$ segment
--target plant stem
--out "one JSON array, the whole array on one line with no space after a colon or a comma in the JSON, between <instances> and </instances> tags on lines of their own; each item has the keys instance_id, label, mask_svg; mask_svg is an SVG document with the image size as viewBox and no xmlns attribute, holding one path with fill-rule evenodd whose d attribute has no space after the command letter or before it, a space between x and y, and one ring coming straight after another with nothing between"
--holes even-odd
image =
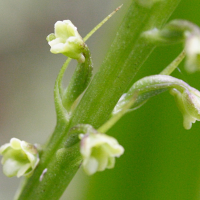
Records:
<instances>
[{"instance_id":1,"label":"plant stem","mask_svg":"<svg viewBox=\"0 0 200 200\"><path fill-rule=\"evenodd\" d=\"M180 1L181 0L167 0L157 3L150 9L139 6L133 1L121 25L101 67L86 91L78 106L74 111L69 125L58 125L53 134L57 141L49 140L51 141L44 150L40 163L33 175L28 181L21 194L18 200L47 200L58 200L82 163L79 151L79 144L67 148L66 143L69 129L78 124L90 124L98 129L101 125L107 121L115 105L122 94L126 91L128 86L131 82L141 66L153 50L155 46L143 40L140 36L142 32L154 28L154 27L161 28L174 10ZM41 182L39 180L40 176L45 168L49 169Z\"/></svg>"},{"instance_id":2,"label":"plant stem","mask_svg":"<svg viewBox=\"0 0 200 200\"><path fill-rule=\"evenodd\" d=\"M185 57L186 54L184 50L183 50L174 61L167 66L160 74L163 75L170 75L178 66Z\"/></svg>"}]
</instances>

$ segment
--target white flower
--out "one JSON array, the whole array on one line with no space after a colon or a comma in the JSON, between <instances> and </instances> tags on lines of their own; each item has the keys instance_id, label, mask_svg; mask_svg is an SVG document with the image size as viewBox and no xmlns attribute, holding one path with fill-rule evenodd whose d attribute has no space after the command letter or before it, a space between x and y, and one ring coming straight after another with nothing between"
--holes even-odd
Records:
<instances>
[{"instance_id":1,"label":"white flower","mask_svg":"<svg viewBox=\"0 0 200 200\"><path fill-rule=\"evenodd\" d=\"M116 139L105 134L99 133L88 133L84 135L82 133L79 137L81 138L81 149L80 151L83 158L83 167L85 171L88 175L91 175L98 171L102 171L106 169L107 168L109 169L114 167L115 163L115 157L117 157L121 156L124 152L124 148L120 145L118 143Z\"/></svg>"},{"instance_id":2,"label":"white flower","mask_svg":"<svg viewBox=\"0 0 200 200\"><path fill-rule=\"evenodd\" d=\"M85 56L84 58L83 51L85 46L84 42L82 38L79 34L76 27L74 26L70 20L66 20L62 21L58 21L56 22L54 27L55 31L55 34L50 34L47 38L48 43L51 47L50 51L55 54L61 53L71 58L78 60L78 62L83 63L85 60Z\"/></svg>"},{"instance_id":3,"label":"white flower","mask_svg":"<svg viewBox=\"0 0 200 200\"><path fill-rule=\"evenodd\" d=\"M186 38L185 48L186 56L186 60L185 67L188 72L192 73L200 70L200 36L192 34L193 35L188 36L187 40Z\"/></svg>"},{"instance_id":4,"label":"white flower","mask_svg":"<svg viewBox=\"0 0 200 200\"><path fill-rule=\"evenodd\" d=\"M187 90L187 89L182 92L182 93L179 91L175 89L172 89L170 92L175 98L177 105L183 116L183 125L185 129L189 129L192 127L192 123L195 123L196 121L200 121L200 92L197 90L191 87L191 91Z\"/></svg>"},{"instance_id":5,"label":"white flower","mask_svg":"<svg viewBox=\"0 0 200 200\"><path fill-rule=\"evenodd\" d=\"M6 176L10 177L15 176L19 177L24 176L29 177L33 172L39 162L39 159L36 147L35 146L24 141L22 141L16 138L12 138L9 143L3 144L0 148L0 153L3 157L1 161L3 165L3 171Z\"/></svg>"}]
</instances>

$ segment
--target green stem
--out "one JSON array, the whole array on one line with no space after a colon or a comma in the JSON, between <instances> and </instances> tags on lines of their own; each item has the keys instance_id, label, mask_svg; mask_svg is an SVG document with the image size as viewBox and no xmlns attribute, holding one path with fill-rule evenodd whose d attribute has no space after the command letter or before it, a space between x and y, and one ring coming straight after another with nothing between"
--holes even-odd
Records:
<instances>
[{"instance_id":1,"label":"green stem","mask_svg":"<svg viewBox=\"0 0 200 200\"><path fill-rule=\"evenodd\" d=\"M170 75L178 66L185 57L186 54L184 50L183 50L176 59L165 68L160 74L163 75Z\"/></svg>"},{"instance_id":2,"label":"green stem","mask_svg":"<svg viewBox=\"0 0 200 200\"><path fill-rule=\"evenodd\" d=\"M167 0L157 3L150 9L144 8L135 4L135 0L131 5L121 25L102 65L99 71L94 78L73 114L69 125L57 126L54 133L55 143L52 139L41 156L41 161L33 175L28 181L21 194L18 200L25 200L29 199L34 200L55 200L59 199L65 189L77 171L81 163L81 159L79 151L79 143L68 148L66 145L67 138L69 137L68 132L72 127L78 124L90 124L98 129L101 125L107 121L115 105L120 97L127 89L141 66L153 50L155 46L144 41L140 36L142 32L156 27L161 28L174 10L180 1L181 0ZM40 183L39 179L42 173L45 168L49 169Z\"/></svg>"}]
</instances>

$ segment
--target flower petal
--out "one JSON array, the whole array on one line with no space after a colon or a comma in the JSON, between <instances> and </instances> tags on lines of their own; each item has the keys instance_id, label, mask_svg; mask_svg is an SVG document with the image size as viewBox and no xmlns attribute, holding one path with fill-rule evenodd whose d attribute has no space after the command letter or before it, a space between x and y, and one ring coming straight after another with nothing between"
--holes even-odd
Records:
<instances>
[{"instance_id":1,"label":"flower petal","mask_svg":"<svg viewBox=\"0 0 200 200\"><path fill-rule=\"evenodd\" d=\"M3 167L3 171L6 176L11 177L16 176L16 175L18 171L22 166L22 164L15 160L11 159L7 159L4 164Z\"/></svg>"},{"instance_id":2,"label":"flower petal","mask_svg":"<svg viewBox=\"0 0 200 200\"><path fill-rule=\"evenodd\" d=\"M64 53L66 49L65 48L65 44L61 43L59 43L50 47L52 48L50 49L51 53L57 54L60 53Z\"/></svg>"},{"instance_id":3,"label":"flower petal","mask_svg":"<svg viewBox=\"0 0 200 200\"><path fill-rule=\"evenodd\" d=\"M17 175L17 177L21 177L22 176L27 174L25 173L29 170L32 171L32 169L30 163L28 163L24 165L18 170Z\"/></svg>"},{"instance_id":4,"label":"flower petal","mask_svg":"<svg viewBox=\"0 0 200 200\"><path fill-rule=\"evenodd\" d=\"M20 140L16 138L12 138L10 141L10 144L12 148L17 150L21 149L21 144L20 143L21 141Z\"/></svg>"},{"instance_id":5,"label":"flower petal","mask_svg":"<svg viewBox=\"0 0 200 200\"><path fill-rule=\"evenodd\" d=\"M85 172L89 175L90 175L94 174L97 170L98 168L98 164L99 164L97 160L95 158L91 157L89 159L85 160L83 164Z\"/></svg>"},{"instance_id":6,"label":"flower petal","mask_svg":"<svg viewBox=\"0 0 200 200\"><path fill-rule=\"evenodd\" d=\"M69 35L68 26L67 24L61 21L57 21L54 26L55 30L55 34L56 38L61 38L59 39L68 40L66 39L72 35Z\"/></svg>"}]
</instances>

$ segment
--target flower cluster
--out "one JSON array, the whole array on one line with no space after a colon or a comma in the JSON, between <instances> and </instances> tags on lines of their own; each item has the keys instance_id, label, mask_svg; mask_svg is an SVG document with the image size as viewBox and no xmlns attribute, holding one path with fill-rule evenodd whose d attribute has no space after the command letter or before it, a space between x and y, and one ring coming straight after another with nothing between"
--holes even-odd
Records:
<instances>
[{"instance_id":1,"label":"flower cluster","mask_svg":"<svg viewBox=\"0 0 200 200\"><path fill-rule=\"evenodd\" d=\"M11 177L15 176L19 177L24 176L29 177L33 172L39 162L39 159L37 150L35 146L24 141L22 141L16 138L12 138L9 143L3 144L0 148L0 153L3 157L1 161L3 165L3 171L6 176Z\"/></svg>"}]
</instances>

